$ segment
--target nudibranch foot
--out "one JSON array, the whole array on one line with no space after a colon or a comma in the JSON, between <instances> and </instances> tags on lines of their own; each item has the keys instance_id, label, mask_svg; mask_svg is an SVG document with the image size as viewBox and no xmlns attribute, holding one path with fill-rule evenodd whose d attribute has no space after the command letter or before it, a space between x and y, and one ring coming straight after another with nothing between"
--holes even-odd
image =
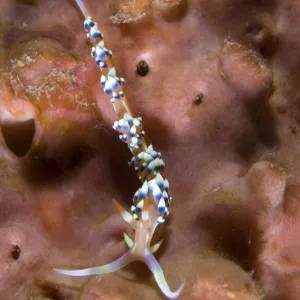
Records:
<instances>
[{"instance_id":1,"label":"nudibranch foot","mask_svg":"<svg viewBox=\"0 0 300 300\"><path fill-rule=\"evenodd\" d=\"M184 287L185 283L185 281L181 284L179 288L174 292L171 291L167 283L162 269L160 265L153 255L153 254L149 252L145 257L145 262L153 274L154 277L159 287L164 295L169 298L173 299L178 297L181 293Z\"/></svg>"},{"instance_id":2,"label":"nudibranch foot","mask_svg":"<svg viewBox=\"0 0 300 300\"><path fill-rule=\"evenodd\" d=\"M129 264L132 260L132 255L131 251L129 251L123 255L113 262L112 263L101 266L91 268L76 270L52 269L56 272L64 275L73 276L84 276L97 275L101 275L105 274L112 273L124 267Z\"/></svg>"},{"instance_id":3,"label":"nudibranch foot","mask_svg":"<svg viewBox=\"0 0 300 300\"><path fill-rule=\"evenodd\" d=\"M63 275L78 276L101 275L114 272L126 266L133 261L140 261L146 264L152 272L157 283L163 294L169 298L177 298L180 294L186 282L183 282L179 288L174 292L171 291L166 281L162 268L154 256L153 253L157 251L162 244L162 240L151 246L151 241L155 230L159 223L155 221L153 223L153 213L157 214L157 210L150 204L149 206L149 199L145 198L144 203L141 208L141 213L142 217L135 220L130 213L128 213L115 199L113 202L123 218L127 222L135 229L135 237L134 241L124 232L124 240L130 250L110 264L81 270L69 270L55 269L53 270Z\"/></svg>"},{"instance_id":4,"label":"nudibranch foot","mask_svg":"<svg viewBox=\"0 0 300 300\"><path fill-rule=\"evenodd\" d=\"M53 269L56 272L65 275L76 277L81 276L102 275L115 272L126 266L130 263L134 261L141 261L145 263L149 268L153 274L156 281L163 294L167 297L173 299L178 297L181 293L185 285L185 281L181 284L179 288L174 292L171 291L167 283L162 269L160 265L151 252L153 252L149 249L145 249L143 258L140 255L140 251L136 252L136 247L134 242L130 250L123 255L112 263L101 266L91 268L75 270ZM160 243L159 241L156 245Z\"/></svg>"}]
</instances>

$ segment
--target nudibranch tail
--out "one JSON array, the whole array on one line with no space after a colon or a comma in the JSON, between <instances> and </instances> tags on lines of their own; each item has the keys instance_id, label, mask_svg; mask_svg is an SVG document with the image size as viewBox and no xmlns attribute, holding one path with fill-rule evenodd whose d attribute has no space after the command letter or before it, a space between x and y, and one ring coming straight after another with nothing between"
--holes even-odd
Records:
<instances>
[{"instance_id":1,"label":"nudibranch tail","mask_svg":"<svg viewBox=\"0 0 300 300\"><path fill-rule=\"evenodd\" d=\"M114 198L113 201L113 202L119 212L125 221L126 222L132 225L133 225L134 221L134 220L131 214L126 211Z\"/></svg>"},{"instance_id":2,"label":"nudibranch tail","mask_svg":"<svg viewBox=\"0 0 300 300\"><path fill-rule=\"evenodd\" d=\"M143 257L137 252L135 243L132 242L132 245L129 251L113 262L109 264L101 266L91 268L75 270L54 269L55 272L65 275L77 277L79 276L102 275L114 272L126 266L130 263L134 261L141 261L145 263L149 268L153 274L156 281L159 287L166 297L174 299L178 297L181 293L184 287L185 283L184 281L175 292L171 291L167 283L162 269L160 265L155 258L149 249L145 249Z\"/></svg>"},{"instance_id":3,"label":"nudibranch tail","mask_svg":"<svg viewBox=\"0 0 300 300\"><path fill-rule=\"evenodd\" d=\"M144 258L137 257L134 252L134 247L129 250L129 251L119 258L113 262L109 264L101 266L85 269L77 270L73 270L53 269L58 273L65 275L76 277L81 276L98 275L102 275L114 272L124 267L130 263L134 261L140 260L147 264L147 265L153 274L156 281L161 290L166 297L173 299L178 297L181 293L184 287L185 283L184 281L175 292L171 291L166 281L163 271L161 267L151 252L148 250L144 257Z\"/></svg>"},{"instance_id":4,"label":"nudibranch tail","mask_svg":"<svg viewBox=\"0 0 300 300\"><path fill-rule=\"evenodd\" d=\"M131 207L131 213L127 212L116 200L112 200L117 209L125 221L133 227L135 231L135 236L134 241L124 232L124 239L130 250L113 262L106 265L80 270L69 270L55 269L53 270L63 275L76 276L101 275L114 272L124 267L134 261L140 261L146 264L152 272L157 283L164 295L169 298L175 298L179 296L183 289L185 282L174 292L171 291L167 283L162 269L152 253L156 252L162 244L162 240L151 246L151 241L157 226L165 222L165 218L169 215L169 207L172 199L169 193L169 184L168 180L163 178L162 173L165 167L161 153L154 150L152 144L147 145L141 117L133 117L126 99L123 89L125 83L124 79L117 76L117 73L112 61L112 51L106 48L104 42L104 36L98 28L97 23L89 16L88 11L81 0L75 0L80 9L85 17L84 28L87 33L87 38L94 46L91 51L91 55L95 60L96 65L100 68L102 75L100 79L105 94L111 97L110 101L116 113L118 120L114 122L113 128L118 132L120 140L127 144L133 156L128 166L133 167L139 178L143 183L141 188L138 189L133 197L133 204Z\"/></svg>"},{"instance_id":5,"label":"nudibranch tail","mask_svg":"<svg viewBox=\"0 0 300 300\"><path fill-rule=\"evenodd\" d=\"M167 298L177 298L181 293L184 287L185 283L185 281L181 284L179 288L174 292L171 291L167 283L162 269L160 265L155 258L152 253L148 253L145 257L145 262L153 274L156 281L161 290Z\"/></svg>"},{"instance_id":6,"label":"nudibranch tail","mask_svg":"<svg viewBox=\"0 0 300 300\"><path fill-rule=\"evenodd\" d=\"M132 262L133 256L130 250L123 255L117 259L113 262L105 265L91 268L75 270L54 269L55 272L65 275L72 276L76 277L77 276L101 275L115 272Z\"/></svg>"}]
</instances>

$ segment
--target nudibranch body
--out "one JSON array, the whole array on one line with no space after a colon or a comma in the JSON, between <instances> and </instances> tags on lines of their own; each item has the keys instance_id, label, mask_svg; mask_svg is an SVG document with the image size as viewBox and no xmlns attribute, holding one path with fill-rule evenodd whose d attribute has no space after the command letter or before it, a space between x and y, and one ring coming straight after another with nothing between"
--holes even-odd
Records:
<instances>
[{"instance_id":1,"label":"nudibranch body","mask_svg":"<svg viewBox=\"0 0 300 300\"><path fill-rule=\"evenodd\" d=\"M160 153L154 150L152 145L147 145L143 128L142 119L133 117L122 88L125 83L124 79L118 77L112 62L112 52L104 47L104 37L93 20L80 0L75 0L85 17L84 26L87 33L87 39L94 44L91 54L94 59L97 66L101 69L102 75L100 81L104 88L104 93L111 97L111 102L118 118L113 127L119 134L120 140L126 143L133 155L129 165L134 168L139 178L142 182L142 187L138 189L133 198L133 204L131 207L131 213L127 212L117 201L112 200L125 221L131 225L135 231L134 241L124 233L124 239L130 250L113 262L109 264L102 266L79 270L68 270L54 269L57 273L73 276L78 276L99 275L114 272L134 261L141 261L145 263L152 272L157 283L166 297L175 298L179 296L184 286L184 281L176 292L172 292L166 281L161 267L155 258L153 254L160 246L162 241L151 246L151 241L154 233L158 225L162 224L169 213L169 207L172 199L169 193L169 183L167 179L164 179L161 173L165 166Z\"/></svg>"}]
</instances>

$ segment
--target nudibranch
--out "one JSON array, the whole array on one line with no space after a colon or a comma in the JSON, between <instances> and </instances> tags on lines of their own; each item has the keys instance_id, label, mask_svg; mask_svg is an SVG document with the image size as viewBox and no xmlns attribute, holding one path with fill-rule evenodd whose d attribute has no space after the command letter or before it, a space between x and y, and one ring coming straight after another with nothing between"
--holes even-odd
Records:
<instances>
[{"instance_id":1,"label":"nudibranch","mask_svg":"<svg viewBox=\"0 0 300 300\"><path fill-rule=\"evenodd\" d=\"M147 144L145 138L145 134L141 117L133 117L124 93L123 88L125 83L124 79L118 77L112 61L112 52L105 48L104 40L104 36L98 28L97 24L89 15L82 1L75 0L85 18L84 27L87 33L87 38L93 45L91 52L96 64L101 70L102 75L100 81L103 86L105 94L109 96L118 120L114 123L113 127L119 134L120 140L126 143L133 155L129 165L134 168L139 178L142 182L142 186L138 189L133 198L133 204L131 207L131 213L127 212L117 201L112 200L123 219L135 229L135 236L134 241L124 233L124 239L129 248L128 252L110 264L86 269L76 270L71 270L53 269L58 273L71 276L77 276L100 275L116 271L124 267L134 261L140 261L145 263L152 272L158 285L165 296L171 298L175 298L179 296L183 289L185 283L184 281L175 293L171 291L166 281L162 268L155 258L153 253L159 249L161 241L151 246L151 241L156 228L164 222L169 213L169 207L172 199L169 193L169 184L168 180L163 178L162 173L165 166L160 152L155 151L152 144Z\"/></svg>"}]
</instances>

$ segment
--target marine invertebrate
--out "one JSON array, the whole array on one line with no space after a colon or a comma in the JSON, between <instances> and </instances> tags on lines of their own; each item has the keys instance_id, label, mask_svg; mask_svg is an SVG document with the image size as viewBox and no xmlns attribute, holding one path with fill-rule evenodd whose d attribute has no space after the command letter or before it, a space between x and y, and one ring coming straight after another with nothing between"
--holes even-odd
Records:
<instances>
[{"instance_id":1,"label":"marine invertebrate","mask_svg":"<svg viewBox=\"0 0 300 300\"><path fill-rule=\"evenodd\" d=\"M125 221L131 225L135 231L135 237L133 242L124 232L124 239L130 250L112 263L102 266L79 270L69 270L53 269L59 273L72 276L84 276L110 273L116 271L134 261L138 260L144 262L151 270L157 283L164 294L170 298L176 298L181 292L185 284L184 281L175 293L170 290L161 267L153 255L153 253L159 249L162 241L151 246L151 241L154 233L158 225L162 224L169 213L169 206L172 199L169 193L169 183L167 179L164 179L161 173L165 166L160 153L154 150L152 144L147 144L142 124L142 118L134 118L131 112L124 93L122 87L125 83L124 79L118 77L112 62L112 52L105 48L103 36L81 1L75 0L85 17L84 26L87 33L87 39L95 45L90 52L92 56L102 72L100 83L103 85L105 94L111 97L111 102L119 120L114 123L113 128L120 133L119 137L121 141L126 142L133 155L129 165L134 168L139 178L143 183L141 188L137 190L133 198L133 203L130 215L115 199L113 202Z\"/></svg>"}]
</instances>

